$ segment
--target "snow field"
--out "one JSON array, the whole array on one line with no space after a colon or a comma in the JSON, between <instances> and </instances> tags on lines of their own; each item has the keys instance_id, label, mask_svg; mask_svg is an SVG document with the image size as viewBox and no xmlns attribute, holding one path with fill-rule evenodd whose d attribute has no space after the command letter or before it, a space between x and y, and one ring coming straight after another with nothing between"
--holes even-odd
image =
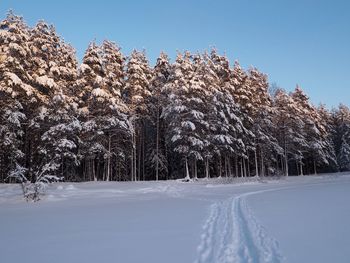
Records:
<instances>
[{"instance_id":1,"label":"snow field","mask_svg":"<svg viewBox=\"0 0 350 263\"><path fill-rule=\"evenodd\" d=\"M20 187L16 185L0 185L0 242L1 262L7 263L18 262L52 263L59 262L117 262L130 263L143 262L176 263L183 262L208 263L249 262L253 263L268 262L285 262L289 263L310 262L328 262L347 263L350 253L347 247L350 242L350 228L346 227L350 219L350 175L294 177L278 180L261 180L253 179L245 184L242 179L236 180L217 179L203 180L186 183L176 181L156 182L117 182L65 183L53 184L48 187L46 196L41 201L34 203L22 201Z\"/></svg>"}]
</instances>

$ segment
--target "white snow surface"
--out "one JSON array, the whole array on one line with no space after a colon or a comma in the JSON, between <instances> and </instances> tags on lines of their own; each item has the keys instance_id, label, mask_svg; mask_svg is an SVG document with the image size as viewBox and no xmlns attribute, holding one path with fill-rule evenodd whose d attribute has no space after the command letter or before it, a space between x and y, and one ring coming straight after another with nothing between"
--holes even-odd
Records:
<instances>
[{"instance_id":1,"label":"white snow surface","mask_svg":"<svg viewBox=\"0 0 350 263\"><path fill-rule=\"evenodd\" d=\"M350 254L348 247L350 243L350 174L330 174L332 175L292 177L276 180L252 178L247 181L242 179L228 180L224 178L190 182L172 181L148 182L111 182L59 183L51 184L42 200L34 203L22 200L20 186L11 184L0 185L0 251L2 263L23 262L50 263L61 262L124 262L178 263L271 262L349 262Z\"/></svg>"}]
</instances>

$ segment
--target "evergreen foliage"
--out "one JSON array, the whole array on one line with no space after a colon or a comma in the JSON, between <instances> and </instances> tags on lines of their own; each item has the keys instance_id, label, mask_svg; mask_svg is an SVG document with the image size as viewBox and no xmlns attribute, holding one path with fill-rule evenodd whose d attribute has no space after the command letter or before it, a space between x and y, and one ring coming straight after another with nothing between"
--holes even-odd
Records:
<instances>
[{"instance_id":1,"label":"evergreen foliage","mask_svg":"<svg viewBox=\"0 0 350 263\"><path fill-rule=\"evenodd\" d=\"M106 40L100 45L93 42L89 45L79 66L73 49L56 32L54 27L41 21L31 28L21 18L10 12L0 25L0 182L21 181L26 196L38 200L43 184L56 180L77 181L100 180L151 180L183 178L190 180L200 177L231 176L299 175L350 169L350 109L343 104L329 112L325 106L315 107L300 87L290 93L278 88L270 95L267 75L254 68L244 71L237 61L231 66L227 57L219 54L215 49L203 54L179 53L172 64L165 53L161 53L154 67L149 65L145 52L135 50L126 58L115 43Z\"/></svg>"}]
</instances>

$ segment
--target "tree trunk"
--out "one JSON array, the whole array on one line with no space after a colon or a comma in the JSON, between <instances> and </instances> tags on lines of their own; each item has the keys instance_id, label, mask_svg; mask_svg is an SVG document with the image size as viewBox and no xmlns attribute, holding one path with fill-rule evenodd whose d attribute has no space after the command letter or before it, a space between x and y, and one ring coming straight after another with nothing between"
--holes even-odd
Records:
<instances>
[{"instance_id":1,"label":"tree trunk","mask_svg":"<svg viewBox=\"0 0 350 263\"><path fill-rule=\"evenodd\" d=\"M131 157L132 155L131 162L131 179L132 181L136 181L137 179L137 174L136 167L137 169L136 154L136 131L134 126L134 130L132 134L132 152Z\"/></svg>"},{"instance_id":2,"label":"tree trunk","mask_svg":"<svg viewBox=\"0 0 350 263\"><path fill-rule=\"evenodd\" d=\"M134 152L133 147L132 145L131 158L131 165L130 167L131 171L131 181L134 181Z\"/></svg>"},{"instance_id":3,"label":"tree trunk","mask_svg":"<svg viewBox=\"0 0 350 263\"><path fill-rule=\"evenodd\" d=\"M265 172L264 161L262 149L260 149L261 163L261 176L265 176Z\"/></svg>"},{"instance_id":4,"label":"tree trunk","mask_svg":"<svg viewBox=\"0 0 350 263\"><path fill-rule=\"evenodd\" d=\"M134 181L137 181L137 142L136 144L137 140L137 136L136 131L135 129L134 144L134 155L133 160L134 158Z\"/></svg>"},{"instance_id":5,"label":"tree trunk","mask_svg":"<svg viewBox=\"0 0 350 263\"><path fill-rule=\"evenodd\" d=\"M145 181L145 145L146 131L144 125L143 126L143 131L142 135L143 133L142 140L142 180Z\"/></svg>"},{"instance_id":6,"label":"tree trunk","mask_svg":"<svg viewBox=\"0 0 350 263\"><path fill-rule=\"evenodd\" d=\"M243 161L243 165L244 177L247 177L246 168L245 158L243 158L242 161Z\"/></svg>"},{"instance_id":7,"label":"tree trunk","mask_svg":"<svg viewBox=\"0 0 350 263\"><path fill-rule=\"evenodd\" d=\"M232 177L232 172L231 165L232 161L231 163L231 158L230 157L226 157L228 158L228 173L229 177Z\"/></svg>"},{"instance_id":8,"label":"tree trunk","mask_svg":"<svg viewBox=\"0 0 350 263\"><path fill-rule=\"evenodd\" d=\"M109 181L110 180L111 166L111 136L109 133L108 138L108 151L107 166L107 174L106 181Z\"/></svg>"},{"instance_id":9,"label":"tree trunk","mask_svg":"<svg viewBox=\"0 0 350 263\"><path fill-rule=\"evenodd\" d=\"M157 112L156 129L156 157L157 155L156 160L156 181L160 180L159 179L159 105L157 105Z\"/></svg>"},{"instance_id":10,"label":"tree trunk","mask_svg":"<svg viewBox=\"0 0 350 263\"><path fill-rule=\"evenodd\" d=\"M131 147L132 145L131 154L131 167L130 165L131 173L131 181L134 181L134 132L132 132L131 137L132 135L131 141L132 139L132 143Z\"/></svg>"},{"instance_id":11,"label":"tree trunk","mask_svg":"<svg viewBox=\"0 0 350 263\"><path fill-rule=\"evenodd\" d=\"M97 178L95 168L95 161L96 160L92 159L92 169L94 181L97 181Z\"/></svg>"},{"instance_id":12,"label":"tree trunk","mask_svg":"<svg viewBox=\"0 0 350 263\"><path fill-rule=\"evenodd\" d=\"M314 165L314 174L317 175L317 168L316 161L315 158L313 163Z\"/></svg>"},{"instance_id":13,"label":"tree trunk","mask_svg":"<svg viewBox=\"0 0 350 263\"><path fill-rule=\"evenodd\" d=\"M206 157L205 162L205 174L207 179L209 179L209 159L210 158Z\"/></svg>"},{"instance_id":14,"label":"tree trunk","mask_svg":"<svg viewBox=\"0 0 350 263\"><path fill-rule=\"evenodd\" d=\"M257 153L257 149L255 147L254 151L255 163L255 167L256 171L255 176L259 176L258 163Z\"/></svg>"},{"instance_id":15,"label":"tree trunk","mask_svg":"<svg viewBox=\"0 0 350 263\"><path fill-rule=\"evenodd\" d=\"M252 176L250 174L250 165L249 156L249 152L247 155L247 171L248 177Z\"/></svg>"},{"instance_id":16,"label":"tree trunk","mask_svg":"<svg viewBox=\"0 0 350 263\"><path fill-rule=\"evenodd\" d=\"M244 176L243 171L243 167L242 162L241 160L240 165L241 177L243 177ZM242 159L243 161L243 156Z\"/></svg>"},{"instance_id":17,"label":"tree trunk","mask_svg":"<svg viewBox=\"0 0 350 263\"><path fill-rule=\"evenodd\" d=\"M61 178L64 178L64 158L61 154Z\"/></svg>"},{"instance_id":18,"label":"tree trunk","mask_svg":"<svg viewBox=\"0 0 350 263\"><path fill-rule=\"evenodd\" d=\"M188 166L188 161L186 156L185 161L185 171L186 173L185 180L190 180L190 178Z\"/></svg>"},{"instance_id":19,"label":"tree trunk","mask_svg":"<svg viewBox=\"0 0 350 263\"><path fill-rule=\"evenodd\" d=\"M33 175L32 162L32 158L33 160L32 153L32 142L29 138L28 143L28 173L29 179L33 184L36 180L34 173Z\"/></svg>"},{"instance_id":20,"label":"tree trunk","mask_svg":"<svg viewBox=\"0 0 350 263\"><path fill-rule=\"evenodd\" d=\"M198 160L194 159L194 178L197 179L198 179L197 170L197 161Z\"/></svg>"},{"instance_id":21,"label":"tree trunk","mask_svg":"<svg viewBox=\"0 0 350 263\"><path fill-rule=\"evenodd\" d=\"M289 176L288 163L287 147L286 142L285 144L284 158L285 172L285 176Z\"/></svg>"},{"instance_id":22,"label":"tree trunk","mask_svg":"<svg viewBox=\"0 0 350 263\"><path fill-rule=\"evenodd\" d=\"M141 151L142 143L141 128L139 128L138 135L138 145L137 162L137 180L140 181L141 179Z\"/></svg>"},{"instance_id":23,"label":"tree trunk","mask_svg":"<svg viewBox=\"0 0 350 263\"><path fill-rule=\"evenodd\" d=\"M303 167L302 160L300 160L300 175L303 176L304 175L303 172Z\"/></svg>"},{"instance_id":24,"label":"tree trunk","mask_svg":"<svg viewBox=\"0 0 350 263\"><path fill-rule=\"evenodd\" d=\"M115 157L115 179L114 177L115 181L120 181L121 180L119 176L118 169L119 171L118 159L119 158Z\"/></svg>"},{"instance_id":25,"label":"tree trunk","mask_svg":"<svg viewBox=\"0 0 350 263\"><path fill-rule=\"evenodd\" d=\"M236 154L235 157L235 176L238 177L238 158Z\"/></svg>"}]
</instances>

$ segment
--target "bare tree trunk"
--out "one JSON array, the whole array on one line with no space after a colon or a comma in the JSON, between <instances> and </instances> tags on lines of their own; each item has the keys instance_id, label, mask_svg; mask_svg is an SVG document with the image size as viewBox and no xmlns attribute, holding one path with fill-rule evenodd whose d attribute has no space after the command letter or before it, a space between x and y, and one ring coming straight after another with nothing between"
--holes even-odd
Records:
<instances>
[{"instance_id":1,"label":"bare tree trunk","mask_svg":"<svg viewBox=\"0 0 350 263\"><path fill-rule=\"evenodd\" d=\"M105 161L103 161L102 177L102 181L106 181L106 166L107 166ZM98 171L101 171L99 170L100 166L100 163L98 166Z\"/></svg>"},{"instance_id":2,"label":"bare tree trunk","mask_svg":"<svg viewBox=\"0 0 350 263\"><path fill-rule=\"evenodd\" d=\"M134 181L137 181L137 137L136 130L135 128L134 144Z\"/></svg>"},{"instance_id":3,"label":"bare tree trunk","mask_svg":"<svg viewBox=\"0 0 350 263\"><path fill-rule=\"evenodd\" d=\"M242 161L243 161L243 165L244 177L247 177L246 168L245 158L243 158Z\"/></svg>"},{"instance_id":4,"label":"bare tree trunk","mask_svg":"<svg viewBox=\"0 0 350 263\"><path fill-rule=\"evenodd\" d=\"M96 160L92 159L92 169L94 181L97 181L97 178L95 168L95 161Z\"/></svg>"},{"instance_id":5,"label":"bare tree trunk","mask_svg":"<svg viewBox=\"0 0 350 263\"><path fill-rule=\"evenodd\" d=\"M107 172L106 181L109 181L110 180L111 166L111 136L109 133L108 138L108 151L107 166Z\"/></svg>"},{"instance_id":6,"label":"bare tree trunk","mask_svg":"<svg viewBox=\"0 0 350 263\"><path fill-rule=\"evenodd\" d=\"M61 154L61 177L64 178L64 158Z\"/></svg>"},{"instance_id":7,"label":"bare tree trunk","mask_svg":"<svg viewBox=\"0 0 350 263\"><path fill-rule=\"evenodd\" d=\"M86 180L91 181L92 181L92 178L90 172L90 162L89 160L85 158L85 166Z\"/></svg>"},{"instance_id":8,"label":"bare tree trunk","mask_svg":"<svg viewBox=\"0 0 350 263\"><path fill-rule=\"evenodd\" d=\"M255 176L259 176L258 161L257 154L257 150L255 147L254 151L255 163L255 167L256 171Z\"/></svg>"},{"instance_id":9,"label":"bare tree trunk","mask_svg":"<svg viewBox=\"0 0 350 263\"><path fill-rule=\"evenodd\" d=\"M285 145L284 158L285 172L285 176L289 176L288 164L288 160L287 147L286 142Z\"/></svg>"},{"instance_id":10,"label":"bare tree trunk","mask_svg":"<svg viewBox=\"0 0 350 263\"><path fill-rule=\"evenodd\" d=\"M264 162L264 158L263 154L262 149L260 149L261 163L261 176L265 176L265 171Z\"/></svg>"},{"instance_id":11,"label":"bare tree trunk","mask_svg":"<svg viewBox=\"0 0 350 263\"><path fill-rule=\"evenodd\" d=\"M186 156L185 161L185 171L186 173L185 180L190 180L190 178L188 166L188 161Z\"/></svg>"},{"instance_id":12,"label":"bare tree trunk","mask_svg":"<svg viewBox=\"0 0 350 263\"><path fill-rule=\"evenodd\" d=\"M114 180L116 181L119 181L120 180L118 172L119 168L118 163L118 159L119 158L115 157L115 174L114 172L115 176Z\"/></svg>"},{"instance_id":13,"label":"bare tree trunk","mask_svg":"<svg viewBox=\"0 0 350 263\"><path fill-rule=\"evenodd\" d=\"M243 169L243 165L241 160L240 165L241 177L244 177ZM243 161L243 156L242 159Z\"/></svg>"},{"instance_id":14,"label":"bare tree trunk","mask_svg":"<svg viewBox=\"0 0 350 263\"><path fill-rule=\"evenodd\" d=\"M250 174L250 165L249 156L249 152L247 155L247 169L248 177L252 176Z\"/></svg>"},{"instance_id":15,"label":"bare tree trunk","mask_svg":"<svg viewBox=\"0 0 350 263\"><path fill-rule=\"evenodd\" d=\"M35 175L33 173L32 165L33 161L32 150L32 142L29 138L28 143L28 154L29 152L28 161L29 159L28 164L28 170L29 180L34 183L36 180Z\"/></svg>"},{"instance_id":16,"label":"bare tree trunk","mask_svg":"<svg viewBox=\"0 0 350 263\"><path fill-rule=\"evenodd\" d=\"M144 125L143 126L143 131L142 135L143 133L142 140L142 180L145 181L145 143L146 133L145 135L146 131Z\"/></svg>"},{"instance_id":17,"label":"bare tree trunk","mask_svg":"<svg viewBox=\"0 0 350 263\"><path fill-rule=\"evenodd\" d=\"M235 176L238 177L238 158L236 154L235 157Z\"/></svg>"},{"instance_id":18,"label":"bare tree trunk","mask_svg":"<svg viewBox=\"0 0 350 263\"><path fill-rule=\"evenodd\" d=\"M157 155L156 162L156 181L160 180L159 179L159 105L157 105L157 113L156 130L156 157Z\"/></svg>"},{"instance_id":19,"label":"bare tree trunk","mask_svg":"<svg viewBox=\"0 0 350 263\"><path fill-rule=\"evenodd\" d=\"M0 169L1 179L0 183L4 183L4 174L3 170L4 172L3 165L3 156L4 155L0 154Z\"/></svg>"},{"instance_id":20,"label":"bare tree trunk","mask_svg":"<svg viewBox=\"0 0 350 263\"><path fill-rule=\"evenodd\" d=\"M82 173L83 179L83 181L86 181L86 159L84 159L82 163L82 172L83 174Z\"/></svg>"},{"instance_id":21,"label":"bare tree trunk","mask_svg":"<svg viewBox=\"0 0 350 263\"><path fill-rule=\"evenodd\" d=\"M228 158L228 173L229 177L232 177L232 170L231 165L232 161L231 163L231 158L230 157L226 157Z\"/></svg>"},{"instance_id":22,"label":"bare tree trunk","mask_svg":"<svg viewBox=\"0 0 350 263\"><path fill-rule=\"evenodd\" d=\"M209 177L209 159L207 156L205 159L205 174L207 179L209 179L210 175Z\"/></svg>"},{"instance_id":23,"label":"bare tree trunk","mask_svg":"<svg viewBox=\"0 0 350 263\"><path fill-rule=\"evenodd\" d=\"M132 145L131 162L131 179L132 181L136 181L137 178L136 173L136 169L137 165L136 160L136 131L134 126L134 130L132 134Z\"/></svg>"},{"instance_id":24,"label":"bare tree trunk","mask_svg":"<svg viewBox=\"0 0 350 263\"><path fill-rule=\"evenodd\" d=\"M115 176L114 180L117 181L121 181L122 179L120 172L120 170L121 162L117 156L115 158ZM125 168L124 173L123 180L127 180L128 177L127 172L128 172L127 167L127 163L124 164L126 169Z\"/></svg>"},{"instance_id":25,"label":"bare tree trunk","mask_svg":"<svg viewBox=\"0 0 350 263\"><path fill-rule=\"evenodd\" d=\"M317 175L317 168L316 161L315 158L313 162L314 166L314 174Z\"/></svg>"},{"instance_id":26,"label":"bare tree trunk","mask_svg":"<svg viewBox=\"0 0 350 263\"><path fill-rule=\"evenodd\" d=\"M93 175L92 167L92 163L91 158L86 160L87 164L87 173L89 180L89 181L93 181L93 178L94 180L92 173Z\"/></svg>"},{"instance_id":27,"label":"bare tree trunk","mask_svg":"<svg viewBox=\"0 0 350 263\"><path fill-rule=\"evenodd\" d=\"M194 178L197 179L198 179L197 170L197 161L198 160L194 159Z\"/></svg>"},{"instance_id":28,"label":"bare tree trunk","mask_svg":"<svg viewBox=\"0 0 350 263\"><path fill-rule=\"evenodd\" d=\"M141 179L141 144L142 146L141 139L141 128L139 128L138 135L138 141L137 145L138 143L137 158L137 180L140 181Z\"/></svg>"},{"instance_id":29,"label":"bare tree trunk","mask_svg":"<svg viewBox=\"0 0 350 263\"><path fill-rule=\"evenodd\" d=\"M133 149L133 134L132 136L132 145L131 150L130 167L131 181L135 180L134 179L134 160L133 156L134 158L133 154L134 150Z\"/></svg>"},{"instance_id":30,"label":"bare tree trunk","mask_svg":"<svg viewBox=\"0 0 350 263\"><path fill-rule=\"evenodd\" d=\"M303 176L304 174L303 173L303 169L302 158L300 161L300 175Z\"/></svg>"},{"instance_id":31,"label":"bare tree trunk","mask_svg":"<svg viewBox=\"0 0 350 263\"><path fill-rule=\"evenodd\" d=\"M297 171L297 175L300 175L299 163L296 159L295 163Z\"/></svg>"},{"instance_id":32,"label":"bare tree trunk","mask_svg":"<svg viewBox=\"0 0 350 263\"><path fill-rule=\"evenodd\" d=\"M232 156L231 161L231 169L232 177L233 177L237 176L235 174L234 168L235 170L235 165L234 161L235 163L234 156Z\"/></svg>"},{"instance_id":33,"label":"bare tree trunk","mask_svg":"<svg viewBox=\"0 0 350 263\"><path fill-rule=\"evenodd\" d=\"M93 169L91 157L88 161L88 170L89 180L92 181L94 180L93 172L92 168Z\"/></svg>"}]
</instances>

